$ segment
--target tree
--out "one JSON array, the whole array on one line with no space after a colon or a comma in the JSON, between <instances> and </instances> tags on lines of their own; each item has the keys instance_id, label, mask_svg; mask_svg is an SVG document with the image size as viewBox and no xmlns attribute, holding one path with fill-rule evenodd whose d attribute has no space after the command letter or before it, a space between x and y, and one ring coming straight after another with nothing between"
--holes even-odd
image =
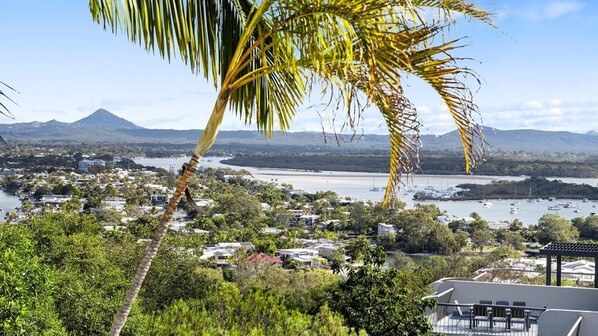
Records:
<instances>
[{"instance_id":1,"label":"tree","mask_svg":"<svg viewBox=\"0 0 598 336\"><path fill-rule=\"evenodd\" d=\"M572 223L579 232L580 236L592 239L598 239L598 216L589 216L585 218L580 217L572 219Z\"/></svg>"},{"instance_id":2,"label":"tree","mask_svg":"<svg viewBox=\"0 0 598 336\"><path fill-rule=\"evenodd\" d=\"M173 213L202 157L214 143L225 111L228 105L247 122L255 121L258 129L268 135L272 134L276 118L281 131L288 129L292 117L313 84L322 84L328 97L347 109L348 124L354 126L364 108L372 103L379 109L390 133L390 175L385 194L385 203L392 203L402 172L411 173L417 153L419 125L415 108L403 95L402 77L406 74L412 74L423 79L439 94L453 116L463 143L466 171L477 163L479 155L475 142L480 134L470 114L476 109L469 89L461 80L461 75L472 75L471 71L456 64L457 58L450 55L458 45L458 40L437 42L442 33L453 24L453 11L491 23L490 14L465 0L410 2L395 0L346 0L312 1L300 0L178 1L170 0L138 2L89 0L93 20L116 32L120 26L131 40L170 59L176 52L194 73L201 73L220 89L213 111L188 165L182 175L146 254L141 262L132 285L115 320L111 335L119 333L168 227ZM438 18L430 23L423 20L419 8L411 4L432 6L440 12Z\"/></svg>"},{"instance_id":3,"label":"tree","mask_svg":"<svg viewBox=\"0 0 598 336\"><path fill-rule=\"evenodd\" d=\"M331 307L341 313L345 318L349 326L359 329L364 329L368 335L431 335L432 328L425 314L425 309L433 307L435 301L422 299L426 294L426 279L420 271L400 271L393 269L385 271L374 265L366 265L356 270L350 270L348 280L341 284L339 289L334 295L331 301Z\"/></svg>"},{"instance_id":4,"label":"tree","mask_svg":"<svg viewBox=\"0 0 598 336\"><path fill-rule=\"evenodd\" d=\"M495 238L492 232L488 229L480 229L476 231L471 235L471 239L473 248L479 248L481 253L483 252L483 248L490 245L494 242Z\"/></svg>"},{"instance_id":5,"label":"tree","mask_svg":"<svg viewBox=\"0 0 598 336\"><path fill-rule=\"evenodd\" d=\"M54 272L51 267L43 264L39 257L35 255L30 233L19 227L0 223L0 320L4 322L0 323L0 335L31 335L36 334L67 335L59 320L52 295L56 288Z\"/></svg>"},{"instance_id":6,"label":"tree","mask_svg":"<svg viewBox=\"0 0 598 336\"><path fill-rule=\"evenodd\" d=\"M573 226L571 222L555 214L546 214L539 219L537 228L536 235L540 243L545 244L552 242L573 242L577 241L579 234L578 230Z\"/></svg>"},{"instance_id":7,"label":"tree","mask_svg":"<svg viewBox=\"0 0 598 336\"><path fill-rule=\"evenodd\" d=\"M508 229L512 232L520 232L523 228L523 224L520 220L516 219L514 219L510 224Z\"/></svg>"},{"instance_id":8,"label":"tree","mask_svg":"<svg viewBox=\"0 0 598 336\"><path fill-rule=\"evenodd\" d=\"M281 299L258 291L242 294L233 284L224 283L210 292L208 297L202 300L196 300L178 301L155 318L152 324L143 334L151 334L166 335L170 334L189 335L279 335L283 336L300 335L356 335L344 325L342 317L337 313L333 312L324 304L315 315L309 315L287 307Z\"/></svg>"}]
</instances>

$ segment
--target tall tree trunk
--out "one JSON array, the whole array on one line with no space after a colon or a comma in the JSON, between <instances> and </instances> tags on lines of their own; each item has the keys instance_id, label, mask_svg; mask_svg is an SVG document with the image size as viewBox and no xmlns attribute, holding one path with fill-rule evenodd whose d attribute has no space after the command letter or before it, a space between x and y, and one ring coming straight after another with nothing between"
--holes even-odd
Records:
<instances>
[{"instance_id":1,"label":"tall tree trunk","mask_svg":"<svg viewBox=\"0 0 598 336\"><path fill-rule=\"evenodd\" d=\"M212 113L204 131L195 148L194 152L187 166L179 180L175 191L162 217L144 256L140 262L132 283L117 314L115 315L109 335L114 336L119 335L122 329L125 324L131 309L150 267L153 260L169 227L173 215L188 185L190 179L198 167L200 159L211 147L214 142L219 131L224 113L231 94L231 90L227 88L223 88L219 94Z\"/></svg>"}]
</instances>

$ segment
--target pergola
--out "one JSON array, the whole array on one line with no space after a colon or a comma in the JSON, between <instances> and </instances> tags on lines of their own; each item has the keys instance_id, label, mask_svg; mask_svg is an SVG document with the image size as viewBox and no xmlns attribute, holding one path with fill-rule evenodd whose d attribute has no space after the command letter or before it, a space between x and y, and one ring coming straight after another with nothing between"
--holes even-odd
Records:
<instances>
[{"instance_id":1,"label":"pergola","mask_svg":"<svg viewBox=\"0 0 598 336\"><path fill-rule=\"evenodd\" d=\"M594 287L598 289L598 245L592 244L568 243L553 243L551 242L539 250L539 254L547 256L546 267L546 285L551 286L552 260L552 256L556 256L557 263L556 266L556 286L561 286L561 256L590 257L594 258L595 265L594 270Z\"/></svg>"}]
</instances>

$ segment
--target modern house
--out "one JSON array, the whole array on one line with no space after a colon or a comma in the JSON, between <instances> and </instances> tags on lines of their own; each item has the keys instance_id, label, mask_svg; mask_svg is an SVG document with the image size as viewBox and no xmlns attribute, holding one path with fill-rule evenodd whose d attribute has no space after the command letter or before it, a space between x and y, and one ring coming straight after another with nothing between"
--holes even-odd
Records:
<instances>
[{"instance_id":1,"label":"modern house","mask_svg":"<svg viewBox=\"0 0 598 336\"><path fill-rule=\"evenodd\" d=\"M390 224L382 223L378 223L377 234L379 236L383 235L392 234L392 235L396 234L396 230L394 226Z\"/></svg>"},{"instance_id":2,"label":"modern house","mask_svg":"<svg viewBox=\"0 0 598 336\"><path fill-rule=\"evenodd\" d=\"M553 336L562 335L593 336L598 332L598 289L588 288L528 285L446 279L434 283L436 290L434 295L427 297L437 301L437 306L428 311L428 317L434 328L434 334L455 335L490 335Z\"/></svg>"},{"instance_id":3,"label":"modern house","mask_svg":"<svg viewBox=\"0 0 598 336\"><path fill-rule=\"evenodd\" d=\"M234 243L218 243L213 246L207 247L204 250L202 256L199 258L203 260L208 260L212 258L215 260L217 266L222 267L227 267L229 264L228 259L232 257L238 249L244 248L248 250L254 249L254 245L249 242L242 242L238 243L236 242Z\"/></svg>"},{"instance_id":4,"label":"modern house","mask_svg":"<svg viewBox=\"0 0 598 336\"><path fill-rule=\"evenodd\" d=\"M321 259L317 250L313 249L299 248L294 249L281 249L276 252L276 256L284 260L288 259L293 260L297 262L304 267L319 267L322 263L322 257Z\"/></svg>"},{"instance_id":5,"label":"modern house","mask_svg":"<svg viewBox=\"0 0 598 336\"><path fill-rule=\"evenodd\" d=\"M506 335L555 336L559 335L574 336L598 335L598 274L594 264L598 258L598 245L573 243L550 243L539 250L539 254L546 256L546 286L535 285L489 282L483 281L488 273L483 273L473 279L443 279L433 282L434 294L426 298L436 300L436 307L428 311L428 318L434 328L434 333L448 335ZM561 287L562 279L575 275L577 269L578 282L586 284L593 282L594 288L574 287ZM562 257L577 257L594 258L595 262L580 261L562 265ZM556 275L556 286L551 286L553 275ZM556 265L553 265L553 257L556 257Z\"/></svg>"},{"instance_id":6,"label":"modern house","mask_svg":"<svg viewBox=\"0 0 598 336\"><path fill-rule=\"evenodd\" d=\"M72 195L46 195L42 196L38 203L42 206L59 206L59 205L72 199Z\"/></svg>"}]
</instances>

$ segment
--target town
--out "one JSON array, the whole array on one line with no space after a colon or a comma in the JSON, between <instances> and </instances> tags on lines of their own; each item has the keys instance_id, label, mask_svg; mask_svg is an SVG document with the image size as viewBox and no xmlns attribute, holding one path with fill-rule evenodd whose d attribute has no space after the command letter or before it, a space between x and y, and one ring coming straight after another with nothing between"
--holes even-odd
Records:
<instances>
[{"instance_id":1,"label":"town","mask_svg":"<svg viewBox=\"0 0 598 336\"><path fill-rule=\"evenodd\" d=\"M247 171L200 166L189 184L189 196L179 204L173 218L165 252L173 263L216 270L226 279L238 283L240 278L264 282L261 286L270 286L267 277L278 268L281 276L294 278L293 272L311 270L303 276L322 277L319 272L329 275L327 286L337 283L336 274L346 277L372 261L372 252L377 251L385 256L380 264L383 268L407 271L419 269L422 275L418 300L425 296L427 284L447 278L473 278L494 283L541 284L545 282L546 257L538 256L539 248L552 241L575 242L582 238L585 244L598 237L598 216L579 217L571 222L553 214L542 217L537 225L524 226L517 219L498 225L490 225L476 213L467 218L450 217L433 204L421 204L408 210L400 201L388 209L375 202L340 197L333 192L308 193L288 185L255 180ZM3 209L5 222L12 226L32 227L42 222L81 221L97 228L92 235L110 246L108 253L118 244L118 250L140 250L150 242L159 218L172 194L179 171L138 165L130 158L98 153L86 154L36 148L35 156L26 150L4 162L2 185L5 191L17 197L21 204L14 209ZM577 287L594 287L595 262L573 260L558 266L562 284ZM448 305L440 300L437 307L445 314L459 307L466 311L470 306ZM435 331L450 332L453 325L435 320ZM41 162L60 162L61 166L44 166ZM537 333L537 322L526 327ZM438 320L440 311L435 310L433 317ZM171 283L176 289L182 285Z\"/></svg>"}]
</instances>

